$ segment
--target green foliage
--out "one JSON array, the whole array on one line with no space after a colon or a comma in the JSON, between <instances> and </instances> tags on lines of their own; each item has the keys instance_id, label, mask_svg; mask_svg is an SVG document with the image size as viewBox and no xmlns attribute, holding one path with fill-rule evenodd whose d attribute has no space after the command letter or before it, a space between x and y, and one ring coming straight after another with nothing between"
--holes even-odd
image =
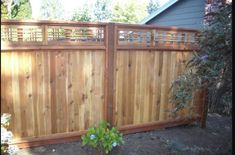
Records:
<instances>
[{"instance_id":1,"label":"green foliage","mask_svg":"<svg viewBox=\"0 0 235 155\"><path fill-rule=\"evenodd\" d=\"M82 8L84 9L78 9L75 13L72 18L73 21L91 21L92 19L91 12L90 14L91 11L88 6L87 4Z\"/></svg>"},{"instance_id":2,"label":"green foliage","mask_svg":"<svg viewBox=\"0 0 235 155\"><path fill-rule=\"evenodd\" d=\"M137 23L145 17L147 16L147 13L145 9L145 4L136 3L136 1L131 0L123 3L116 3L113 8L113 12L112 21L114 22L131 23Z\"/></svg>"},{"instance_id":3,"label":"green foliage","mask_svg":"<svg viewBox=\"0 0 235 155\"><path fill-rule=\"evenodd\" d=\"M86 3L80 8L76 9L74 14L73 15L72 20L77 21L88 21L105 22L110 21L112 15L112 11L111 4L112 0L96 0L95 3L93 3L88 6L88 3Z\"/></svg>"},{"instance_id":4,"label":"green foliage","mask_svg":"<svg viewBox=\"0 0 235 155\"><path fill-rule=\"evenodd\" d=\"M8 16L7 5L8 4L3 4L5 3L1 0L1 18L3 19L7 19L11 18Z\"/></svg>"},{"instance_id":5,"label":"green foliage","mask_svg":"<svg viewBox=\"0 0 235 155\"><path fill-rule=\"evenodd\" d=\"M110 22L108 21L116 22L133 23L137 23L145 17L146 17L148 13L147 12L145 8L146 8L147 3L138 3L137 4L135 0L129 0L124 2L120 2L111 0L97 0L93 3L89 3L89 7L86 2L80 9L76 9L74 14L73 15L72 20L77 21L93 21Z\"/></svg>"},{"instance_id":6,"label":"green foliage","mask_svg":"<svg viewBox=\"0 0 235 155\"><path fill-rule=\"evenodd\" d=\"M138 20L136 15L135 14L135 9L134 5L130 4L126 5L125 7L120 5L118 2L114 7L113 12L113 14L112 21L117 22L132 23L136 23Z\"/></svg>"},{"instance_id":7,"label":"green foliage","mask_svg":"<svg viewBox=\"0 0 235 155\"><path fill-rule=\"evenodd\" d=\"M94 15L95 19L93 20L98 21L109 21L112 15L111 6L110 8L112 1L110 0L96 0L94 8Z\"/></svg>"},{"instance_id":8,"label":"green foliage","mask_svg":"<svg viewBox=\"0 0 235 155\"><path fill-rule=\"evenodd\" d=\"M122 136L122 135L117 129L113 127L110 130L109 126L110 126L107 122L103 121L98 125L100 126L96 127L89 128L87 133L85 134L87 135L82 136L82 141L83 145L87 145L103 150L106 154L110 152L113 148L124 143Z\"/></svg>"},{"instance_id":9,"label":"green foliage","mask_svg":"<svg viewBox=\"0 0 235 155\"><path fill-rule=\"evenodd\" d=\"M30 19L32 15L32 11L30 1L28 0L17 0L13 1L9 0L1 0L1 17L4 19Z\"/></svg>"},{"instance_id":10,"label":"green foliage","mask_svg":"<svg viewBox=\"0 0 235 155\"><path fill-rule=\"evenodd\" d=\"M172 103L176 105L176 112L189 104L192 98L193 91L202 88L208 88L209 92L208 98L209 104L209 111L213 112L217 112L226 114L230 114L232 105L231 97L232 93L232 40L232 32L231 23L232 11L231 4L227 4L220 9L217 14L215 14L212 21L207 24L204 30L201 34L199 41L199 52L195 53L191 60L188 63L186 71L173 83L171 91L172 92L171 99Z\"/></svg>"},{"instance_id":11,"label":"green foliage","mask_svg":"<svg viewBox=\"0 0 235 155\"><path fill-rule=\"evenodd\" d=\"M150 14L157 10L159 7L159 1L157 0L150 0L147 6L147 12Z\"/></svg>"},{"instance_id":12,"label":"green foliage","mask_svg":"<svg viewBox=\"0 0 235 155\"><path fill-rule=\"evenodd\" d=\"M13 19L30 19L32 14L31 4L30 4L29 0L21 0L19 4L20 5L15 5L12 10L11 15Z\"/></svg>"},{"instance_id":13,"label":"green foliage","mask_svg":"<svg viewBox=\"0 0 235 155\"><path fill-rule=\"evenodd\" d=\"M40 16L43 19L63 19L63 10L61 0L43 0L42 3L41 7Z\"/></svg>"},{"instance_id":14,"label":"green foliage","mask_svg":"<svg viewBox=\"0 0 235 155\"><path fill-rule=\"evenodd\" d=\"M177 112L182 109L186 107L189 107L190 110L189 104L190 105L189 103L192 99L192 92L193 92L195 87L193 86L197 85L197 84L193 82L197 82L196 77L192 75L194 74L192 69L189 69L182 75L177 78L174 82L171 88L172 93L171 93L172 95L170 99L170 101L174 103L175 107L171 112L176 115L176 111Z\"/></svg>"}]
</instances>

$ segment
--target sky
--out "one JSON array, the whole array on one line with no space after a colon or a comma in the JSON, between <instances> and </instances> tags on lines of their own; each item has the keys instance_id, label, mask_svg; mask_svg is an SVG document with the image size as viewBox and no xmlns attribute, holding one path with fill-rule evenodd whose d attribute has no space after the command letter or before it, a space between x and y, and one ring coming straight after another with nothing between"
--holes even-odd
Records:
<instances>
[{"instance_id":1,"label":"sky","mask_svg":"<svg viewBox=\"0 0 235 155\"><path fill-rule=\"evenodd\" d=\"M74 9L75 9L82 6L83 4L83 3L87 2L88 4L93 2L96 0L60 0L62 1L62 5L64 9L64 13L65 11L67 16L72 16ZM39 15L40 9L40 5L43 0L30 0L32 8L32 17L36 19ZM159 0L160 6L164 4L168 1L170 0ZM136 0L137 3L143 3L145 1L149 1L147 0ZM113 0L116 1L122 2L125 0Z\"/></svg>"}]
</instances>

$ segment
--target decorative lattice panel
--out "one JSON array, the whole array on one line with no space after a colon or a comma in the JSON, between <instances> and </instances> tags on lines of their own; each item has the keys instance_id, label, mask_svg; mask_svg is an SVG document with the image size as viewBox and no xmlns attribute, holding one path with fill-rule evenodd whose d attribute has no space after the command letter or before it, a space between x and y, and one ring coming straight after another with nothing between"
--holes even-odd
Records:
<instances>
[{"instance_id":1,"label":"decorative lattice panel","mask_svg":"<svg viewBox=\"0 0 235 155\"><path fill-rule=\"evenodd\" d=\"M152 29L144 30L138 30L128 29L130 30L123 29L119 29L118 32L118 45L121 46L131 46L148 47L152 47L179 48L185 49L188 48L197 47L198 37L196 32L185 31L179 31L159 30Z\"/></svg>"},{"instance_id":2,"label":"decorative lattice panel","mask_svg":"<svg viewBox=\"0 0 235 155\"><path fill-rule=\"evenodd\" d=\"M1 28L1 40L3 44L8 45L15 45L19 46L24 45L49 45L90 45L88 46L95 45L104 45L104 27L89 27L91 26L85 27L86 26L82 27L83 26L78 27L58 26L48 25L36 26L22 25L24 26L10 25L2 25Z\"/></svg>"},{"instance_id":3,"label":"decorative lattice panel","mask_svg":"<svg viewBox=\"0 0 235 155\"><path fill-rule=\"evenodd\" d=\"M48 32L48 43L51 44L61 43L64 44L68 43L73 44L73 43L76 44L78 43L83 44L90 44L88 45L97 44L103 44L104 42L104 28L102 27L65 27L53 26L49 26L47 30Z\"/></svg>"},{"instance_id":4,"label":"decorative lattice panel","mask_svg":"<svg viewBox=\"0 0 235 155\"><path fill-rule=\"evenodd\" d=\"M127 45L131 44L136 45L141 45L145 44L146 46L150 46L151 38L151 31L146 31L130 30L120 30L119 33L119 38L118 36L119 42L119 44L122 45Z\"/></svg>"},{"instance_id":5,"label":"decorative lattice panel","mask_svg":"<svg viewBox=\"0 0 235 155\"><path fill-rule=\"evenodd\" d=\"M38 26L25 26L7 25L2 25L1 28L1 41L4 43L15 43L22 42L39 43L43 41L43 34L42 27Z\"/></svg>"}]
</instances>

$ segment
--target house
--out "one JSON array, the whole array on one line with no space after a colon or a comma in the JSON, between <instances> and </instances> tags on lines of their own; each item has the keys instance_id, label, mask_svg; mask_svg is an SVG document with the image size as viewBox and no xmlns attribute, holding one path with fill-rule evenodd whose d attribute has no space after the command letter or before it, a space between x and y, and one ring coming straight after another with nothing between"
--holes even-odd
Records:
<instances>
[{"instance_id":1,"label":"house","mask_svg":"<svg viewBox=\"0 0 235 155\"><path fill-rule=\"evenodd\" d=\"M203 28L203 23L205 12L205 8L206 0L169 0L168 2L151 14L145 18L139 23L144 24L152 25L165 26L173 26L185 28L197 29L199 30Z\"/></svg>"}]
</instances>

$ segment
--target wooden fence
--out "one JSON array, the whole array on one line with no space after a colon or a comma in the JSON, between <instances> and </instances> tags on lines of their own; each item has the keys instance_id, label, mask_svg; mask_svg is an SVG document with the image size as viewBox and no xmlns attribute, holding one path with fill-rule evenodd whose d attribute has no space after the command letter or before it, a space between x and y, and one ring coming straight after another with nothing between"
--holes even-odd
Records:
<instances>
[{"instance_id":1,"label":"wooden fence","mask_svg":"<svg viewBox=\"0 0 235 155\"><path fill-rule=\"evenodd\" d=\"M1 39L2 43L1 50L1 113L12 113L11 128L15 137L14 143L22 147L32 146L76 140L90 127L102 120L106 120L112 125L117 127L124 133L130 133L183 124L202 119L203 105L205 97L203 91L196 91L191 104L193 108L185 108L177 118L170 111L174 107L169 102L169 89L173 80L183 72L187 61L197 47L197 31L188 29L125 24L103 23L92 23L49 21L25 21L3 20L1 27Z\"/></svg>"}]
</instances>

